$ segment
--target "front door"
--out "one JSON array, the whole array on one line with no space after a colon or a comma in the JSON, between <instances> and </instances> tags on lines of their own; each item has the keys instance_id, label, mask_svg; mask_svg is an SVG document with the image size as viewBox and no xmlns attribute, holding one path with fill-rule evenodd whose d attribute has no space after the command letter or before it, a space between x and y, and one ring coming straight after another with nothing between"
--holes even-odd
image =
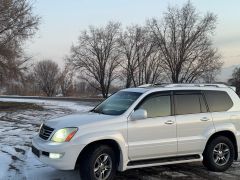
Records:
<instances>
[{"instance_id":1,"label":"front door","mask_svg":"<svg viewBox=\"0 0 240 180\"><path fill-rule=\"evenodd\" d=\"M129 156L130 160L140 160L152 158L157 158L169 156L175 156L177 153L176 123L175 118L172 114L172 110L171 105L172 105L171 96L170 92L161 92L148 95L143 99L135 109L145 109L148 115L146 119L138 120L128 120L128 136Z\"/></svg>"}]
</instances>

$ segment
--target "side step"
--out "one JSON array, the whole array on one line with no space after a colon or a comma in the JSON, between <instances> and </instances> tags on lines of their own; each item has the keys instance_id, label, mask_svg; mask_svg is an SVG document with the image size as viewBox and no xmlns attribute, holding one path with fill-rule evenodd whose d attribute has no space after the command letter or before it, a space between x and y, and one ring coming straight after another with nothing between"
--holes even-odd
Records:
<instances>
[{"instance_id":1,"label":"side step","mask_svg":"<svg viewBox=\"0 0 240 180\"><path fill-rule=\"evenodd\" d=\"M139 160L135 161L130 161L127 165L127 169L137 168L144 167L156 166L172 164L185 163L189 162L202 161L203 158L202 155L196 154L192 154L194 155L190 155L178 156L170 157L154 159Z\"/></svg>"}]
</instances>

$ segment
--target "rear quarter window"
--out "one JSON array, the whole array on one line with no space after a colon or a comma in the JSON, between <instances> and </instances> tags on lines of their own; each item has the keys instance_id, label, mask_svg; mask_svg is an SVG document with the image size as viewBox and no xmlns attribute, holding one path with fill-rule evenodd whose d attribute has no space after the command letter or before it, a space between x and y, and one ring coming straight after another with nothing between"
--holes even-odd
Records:
<instances>
[{"instance_id":1,"label":"rear quarter window","mask_svg":"<svg viewBox=\"0 0 240 180\"><path fill-rule=\"evenodd\" d=\"M208 106L209 106L209 110L212 112L221 112L229 110L233 105L233 103L230 97L227 92L223 91L204 91L204 92Z\"/></svg>"}]
</instances>

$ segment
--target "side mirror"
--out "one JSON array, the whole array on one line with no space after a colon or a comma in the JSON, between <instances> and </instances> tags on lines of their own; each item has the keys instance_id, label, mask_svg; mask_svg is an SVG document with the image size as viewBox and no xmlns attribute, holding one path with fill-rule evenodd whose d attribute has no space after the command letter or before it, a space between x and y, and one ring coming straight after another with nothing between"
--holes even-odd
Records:
<instances>
[{"instance_id":1,"label":"side mirror","mask_svg":"<svg viewBox=\"0 0 240 180\"><path fill-rule=\"evenodd\" d=\"M139 109L135 111L131 114L131 120L137 120L146 119L147 117L147 111L143 109Z\"/></svg>"}]
</instances>

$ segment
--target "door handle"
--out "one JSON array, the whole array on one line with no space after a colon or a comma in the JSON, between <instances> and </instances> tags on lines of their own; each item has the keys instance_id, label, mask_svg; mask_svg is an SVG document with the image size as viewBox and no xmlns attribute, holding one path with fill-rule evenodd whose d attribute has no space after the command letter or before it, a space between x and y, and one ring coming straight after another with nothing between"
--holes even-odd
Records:
<instances>
[{"instance_id":1,"label":"door handle","mask_svg":"<svg viewBox=\"0 0 240 180\"><path fill-rule=\"evenodd\" d=\"M170 120L169 120L164 123L168 125L174 124L174 121Z\"/></svg>"},{"instance_id":2,"label":"door handle","mask_svg":"<svg viewBox=\"0 0 240 180\"><path fill-rule=\"evenodd\" d=\"M209 118L205 117L204 117L199 120L203 121L207 121L210 120Z\"/></svg>"}]
</instances>

